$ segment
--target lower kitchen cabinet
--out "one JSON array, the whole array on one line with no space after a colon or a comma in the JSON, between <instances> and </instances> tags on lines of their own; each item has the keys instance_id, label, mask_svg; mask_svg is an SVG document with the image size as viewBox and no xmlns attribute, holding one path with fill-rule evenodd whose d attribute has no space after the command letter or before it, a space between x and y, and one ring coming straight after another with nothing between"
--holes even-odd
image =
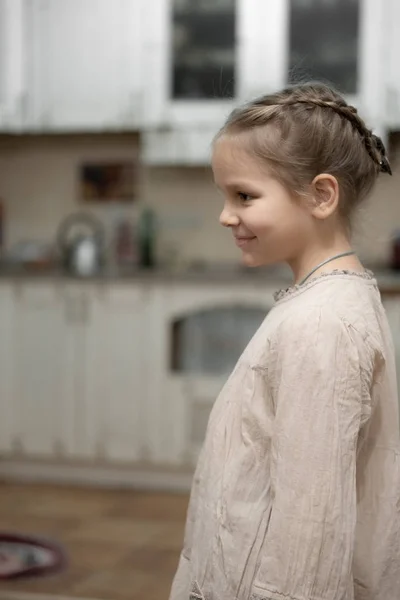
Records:
<instances>
[{"instance_id":1,"label":"lower kitchen cabinet","mask_svg":"<svg viewBox=\"0 0 400 600\"><path fill-rule=\"evenodd\" d=\"M62 293L59 287L48 283L39 285L26 283L1 285L1 312L2 328L5 334L1 341L2 351L1 367L2 373L2 414L5 418L6 428L4 426L1 444L3 451L17 456L42 457L68 456L73 450L75 411L74 399L69 394L73 383L68 360L68 325L65 317Z\"/></svg>"},{"instance_id":2,"label":"lower kitchen cabinet","mask_svg":"<svg viewBox=\"0 0 400 600\"><path fill-rule=\"evenodd\" d=\"M75 281L67 279L4 278L0 283L0 477L15 476L22 467L31 479L47 464L46 478L53 481L64 480L69 469L83 469L79 481L128 484L134 480L133 470L140 469L147 474L141 480L144 485L158 485L160 473L166 473L164 486L177 487L172 473L192 473L205 435L209 415L215 399L244 348L272 305L276 284L228 283L151 281L146 278L124 282L114 281ZM397 366L400 381L400 295L383 297L395 345ZM147 475L158 469L153 481ZM98 475L100 469L108 469L107 473Z\"/></svg>"},{"instance_id":3,"label":"lower kitchen cabinet","mask_svg":"<svg viewBox=\"0 0 400 600\"><path fill-rule=\"evenodd\" d=\"M143 289L132 286L116 286L38 281L30 283L2 283L0 290L0 387L1 394L0 449L3 457L67 460L112 461L138 461L144 448L146 433L144 429L143 403L145 380L143 376L146 342L144 311L146 307Z\"/></svg>"},{"instance_id":4,"label":"lower kitchen cabinet","mask_svg":"<svg viewBox=\"0 0 400 600\"><path fill-rule=\"evenodd\" d=\"M146 398L147 382L151 374L147 370L147 351L148 343L146 327L147 291L143 286L113 284L96 286L91 290L90 305L90 322L87 328L84 367L80 372L82 393L81 404L84 411L85 435L82 441L85 456L99 460L108 461L130 462L143 460L148 457L146 442Z\"/></svg>"},{"instance_id":5,"label":"lower kitchen cabinet","mask_svg":"<svg viewBox=\"0 0 400 600\"><path fill-rule=\"evenodd\" d=\"M399 392L400 397L400 295L395 295L385 296L383 293L382 297L392 335L394 345L395 353L397 377Z\"/></svg>"}]
</instances>

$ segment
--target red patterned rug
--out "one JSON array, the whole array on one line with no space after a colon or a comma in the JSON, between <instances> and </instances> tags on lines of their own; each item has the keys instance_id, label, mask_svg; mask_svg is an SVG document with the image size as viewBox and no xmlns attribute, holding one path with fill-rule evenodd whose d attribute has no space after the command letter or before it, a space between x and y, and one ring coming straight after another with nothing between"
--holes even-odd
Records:
<instances>
[{"instance_id":1,"label":"red patterned rug","mask_svg":"<svg viewBox=\"0 0 400 600\"><path fill-rule=\"evenodd\" d=\"M31 576L39 576L58 571L62 569L66 563L65 553L59 545L50 541L28 536L0 532L0 580Z\"/></svg>"}]
</instances>

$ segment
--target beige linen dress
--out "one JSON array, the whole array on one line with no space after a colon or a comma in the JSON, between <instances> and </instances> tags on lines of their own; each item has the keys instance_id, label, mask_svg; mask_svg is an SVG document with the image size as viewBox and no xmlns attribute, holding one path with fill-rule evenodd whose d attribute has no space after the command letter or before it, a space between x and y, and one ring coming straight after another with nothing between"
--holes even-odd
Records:
<instances>
[{"instance_id":1,"label":"beige linen dress","mask_svg":"<svg viewBox=\"0 0 400 600\"><path fill-rule=\"evenodd\" d=\"M320 276L302 286L278 293L275 305L245 350L214 405L194 480L188 513L184 546L170 596L173 600L400 600L400 458L398 404L393 343L375 279L368 273L336 272Z\"/></svg>"}]
</instances>

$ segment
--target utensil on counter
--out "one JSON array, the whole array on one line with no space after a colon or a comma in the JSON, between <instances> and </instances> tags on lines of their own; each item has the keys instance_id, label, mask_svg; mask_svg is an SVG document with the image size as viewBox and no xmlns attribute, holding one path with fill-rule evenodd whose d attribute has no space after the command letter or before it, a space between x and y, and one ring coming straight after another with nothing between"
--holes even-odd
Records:
<instances>
[{"instance_id":1,"label":"utensil on counter","mask_svg":"<svg viewBox=\"0 0 400 600\"><path fill-rule=\"evenodd\" d=\"M64 269L70 274L79 277L89 277L98 274L101 270L104 264L105 248L105 231L102 222L91 214L78 212L71 215L62 222L57 233L57 244Z\"/></svg>"}]
</instances>

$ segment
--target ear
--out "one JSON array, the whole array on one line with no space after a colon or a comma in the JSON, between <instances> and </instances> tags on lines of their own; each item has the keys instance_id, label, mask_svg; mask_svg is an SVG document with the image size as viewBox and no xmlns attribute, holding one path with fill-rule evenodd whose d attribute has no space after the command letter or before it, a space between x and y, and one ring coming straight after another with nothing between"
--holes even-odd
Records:
<instances>
[{"instance_id":1,"label":"ear","mask_svg":"<svg viewBox=\"0 0 400 600\"><path fill-rule=\"evenodd\" d=\"M337 179L332 175L323 173L316 176L311 184L311 193L313 200L312 213L315 218L320 219L325 219L332 215L337 209L339 201L339 185Z\"/></svg>"}]
</instances>

